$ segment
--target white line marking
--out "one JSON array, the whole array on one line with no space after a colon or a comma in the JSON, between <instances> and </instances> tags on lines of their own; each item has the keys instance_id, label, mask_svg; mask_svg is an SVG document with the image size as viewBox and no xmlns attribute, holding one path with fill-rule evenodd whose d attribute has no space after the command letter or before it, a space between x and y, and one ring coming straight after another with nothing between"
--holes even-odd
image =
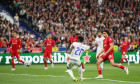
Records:
<instances>
[{"instance_id":1,"label":"white line marking","mask_svg":"<svg viewBox=\"0 0 140 84\"><path fill-rule=\"evenodd\" d=\"M38 75L26 74L18 74L6 73L0 73L0 74L7 75L19 75L32 76L43 76L56 77L66 77L64 76L59 76L47 75Z\"/></svg>"},{"instance_id":2,"label":"white line marking","mask_svg":"<svg viewBox=\"0 0 140 84\"><path fill-rule=\"evenodd\" d=\"M48 75L38 75L26 74L18 74L6 73L0 73L1 76L1 74L4 75L17 75L30 76L44 76L55 77L59 77L63 78L67 76L60 76ZM100 80L104 80L109 81L118 82L131 83L139 83L140 84L140 82L136 82L126 81L122 81L109 79L102 79L90 78L86 78L84 79L89 79L89 80L93 79ZM80 77L75 77L78 78Z\"/></svg>"}]
</instances>

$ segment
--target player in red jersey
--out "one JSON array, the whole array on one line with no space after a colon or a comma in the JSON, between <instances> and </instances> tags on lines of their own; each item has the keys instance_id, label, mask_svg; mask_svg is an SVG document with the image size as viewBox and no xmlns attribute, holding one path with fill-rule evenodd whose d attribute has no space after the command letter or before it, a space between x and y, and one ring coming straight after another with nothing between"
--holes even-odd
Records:
<instances>
[{"instance_id":1,"label":"player in red jersey","mask_svg":"<svg viewBox=\"0 0 140 84\"><path fill-rule=\"evenodd\" d=\"M48 36L48 37L47 41L46 39L43 45L46 45L46 48L43 56L44 58L45 70L49 69L47 67L47 58L48 56L49 60L51 63L52 69L53 67L54 66L51 58L52 54L52 48L55 44L54 40L50 38L52 38L51 34L50 33Z\"/></svg>"},{"instance_id":2,"label":"player in red jersey","mask_svg":"<svg viewBox=\"0 0 140 84\"><path fill-rule=\"evenodd\" d=\"M121 63L122 65L124 58L128 64L129 66L129 61L126 59L125 54L127 53L127 49L129 45L129 49L128 50L132 49L131 48L130 42L128 41L128 37L125 37L125 41L123 41L121 46L122 48L121 53L122 51L122 56Z\"/></svg>"},{"instance_id":3,"label":"player in red jersey","mask_svg":"<svg viewBox=\"0 0 140 84\"><path fill-rule=\"evenodd\" d=\"M13 34L14 37L12 38L11 39L9 43L6 43L6 45L8 45L12 44L11 53L12 61L11 59L12 68L13 66L12 70L16 70L15 68L14 59L15 55L18 61L23 63L24 65L24 61L20 60L20 56L21 46L21 42L19 38L17 38L17 33L15 31Z\"/></svg>"},{"instance_id":4,"label":"player in red jersey","mask_svg":"<svg viewBox=\"0 0 140 84\"><path fill-rule=\"evenodd\" d=\"M70 47L70 46L73 42L77 42L78 36L79 35L75 35L77 34L73 31L72 35L69 40L68 47L66 49L66 53L69 53L67 51ZM82 62L81 63L83 71L85 71L85 68Z\"/></svg>"},{"instance_id":5,"label":"player in red jersey","mask_svg":"<svg viewBox=\"0 0 140 84\"><path fill-rule=\"evenodd\" d=\"M104 61L109 60L111 65L115 67L121 68L121 69L125 70L127 75L129 74L128 68L118 64L114 63L114 56L113 45L113 41L111 37L109 37L109 32L110 31L106 30L103 32L103 36L106 38L103 40L103 48L99 54L97 55L97 59L98 59L97 63L96 63L99 75L99 76L95 78L103 78L101 71L101 67L100 64ZM101 56L99 59L100 54Z\"/></svg>"}]
</instances>

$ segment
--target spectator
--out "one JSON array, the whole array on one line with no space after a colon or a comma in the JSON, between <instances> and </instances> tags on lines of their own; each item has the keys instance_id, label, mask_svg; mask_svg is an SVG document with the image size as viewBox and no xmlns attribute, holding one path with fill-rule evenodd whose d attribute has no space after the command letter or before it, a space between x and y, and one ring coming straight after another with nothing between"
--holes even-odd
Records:
<instances>
[{"instance_id":1,"label":"spectator","mask_svg":"<svg viewBox=\"0 0 140 84\"><path fill-rule=\"evenodd\" d=\"M19 17L17 13L16 14L14 17L14 21L19 27Z\"/></svg>"}]
</instances>

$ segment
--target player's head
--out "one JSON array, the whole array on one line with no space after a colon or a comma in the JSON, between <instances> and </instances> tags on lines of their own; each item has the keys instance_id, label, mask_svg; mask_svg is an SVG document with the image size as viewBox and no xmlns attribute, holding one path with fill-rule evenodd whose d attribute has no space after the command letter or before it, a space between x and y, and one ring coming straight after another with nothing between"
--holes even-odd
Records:
<instances>
[{"instance_id":1,"label":"player's head","mask_svg":"<svg viewBox=\"0 0 140 84\"><path fill-rule=\"evenodd\" d=\"M98 36L101 37L102 33L101 31L98 31Z\"/></svg>"},{"instance_id":2,"label":"player's head","mask_svg":"<svg viewBox=\"0 0 140 84\"><path fill-rule=\"evenodd\" d=\"M75 37L76 33L74 30L72 33L73 37Z\"/></svg>"},{"instance_id":3,"label":"player's head","mask_svg":"<svg viewBox=\"0 0 140 84\"><path fill-rule=\"evenodd\" d=\"M84 41L84 37L80 36L78 36L78 42L83 42Z\"/></svg>"},{"instance_id":4,"label":"player's head","mask_svg":"<svg viewBox=\"0 0 140 84\"><path fill-rule=\"evenodd\" d=\"M52 37L52 35L50 33L47 37L49 38L47 39L51 39Z\"/></svg>"},{"instance_id":5,"label":"player's head","mask_svg":"<svg viewBox=\"0 0 140 84\"><path fill-rule=\"evenodd\" d=\"M103 35L105 38L109 36L109 31L108 30L104 30L103 33Z\"/></svg>"},{"instance_id":6,"label":"player's head","mask_svg":"<svg viewBox=\"0 0 140 84\"><path fill-rule=\"evenodd\" d=\"M15 31L13 34L14 39L15 38L17 38L17 33Z\"/></svg>"},{"instance_id":7,"label":"player's head","mask_svg":"<svg viewBox=\"0 0 140 84\"><path fill-rule=\"evenodd\" d=\"M128 41L128 37L126 35L124 39L126 40L124 41Z\"/></svg>"}]
</instances>

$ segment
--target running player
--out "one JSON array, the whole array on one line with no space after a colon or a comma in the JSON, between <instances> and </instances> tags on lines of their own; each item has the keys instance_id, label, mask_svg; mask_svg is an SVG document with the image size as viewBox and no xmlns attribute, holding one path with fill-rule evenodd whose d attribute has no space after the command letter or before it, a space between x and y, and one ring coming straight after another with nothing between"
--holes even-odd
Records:
<instances>
[{"instance_id":1,"label":"running player","mask_svg":"<svg viewBox=\"0 0 140 84\"><path fill-rule=\"evenodd\" d=\"M96 56L97 58L97 56L101 51L103 48L103 40L105 39L102 35L101 31L98 31L98 37L96 37L95 42L96 47L97 46ZM101 70L103 70L103 62L99 65L101 66ZM100 57L102 55L101 53Z\"/></svg>"},{"instance_id":2,"label":"running player","mask_svg":"<svg viewBox=\"0 0 140 84\"><path fill-rule=\"evenodd\" d=\"M54 66L51 58L53 57L51 57L52 55L52 48L55 44L54 40L50 38L52 38L51 34L50 33L48 36L48 37L47 41L46 39L43 45L46 45L46 48L43 56L44 58L45 70L49 69L47 67L47 58L48 56L49 60L51 63L52 69L53 67Z\"/></svg>"},{"instance_id":3,"label":"running player","mask_svg":"<svg viewBox=\"0 0 140 84\"><path fill-rule=\"evenodd\" d=\"M69 52L69 56L67 58L67 71L73 80L76 82L79 80L75 78L71 69L74 65L78 66L79 67L80 79L83 80L85 80L81 77L83 77L83 73L81 63L80 58L82 54L85 50L92 49L94 46L91 47L83 44L82 41L83 43L84 39L82 36L78 36L78 42L73 42L72 44Z\"/></svg>"},{"instance_id":4,"label":"running player","mask_svg":"<svg viewBox=\"0 0 140 84\"><path fill-rule=\"evenodd\" d=\"M114 63L114 56L113 45L113 41L111 37L109 37L109 32L110 31L106 30L103 32L103 36L106 38L103 40L103 48L99 54L97 55L97 59L98 59L97 63L96 63L99 75L99 76L95 78L103 78L103 76L101 72L101 68L100 64L104 61L109 60L111 65L115 67L121 68L121 69L125 70L127 75L129 74L128 67L125 67L121 65ZM101 56L99 59L100 54Z\"/></svg>"},{"instance_id":5,"label":"running player","mask_svg":"<svg viewBox=\"0 0 140 84\"><path fill-rule=\"evenodd\" d=\"M73 42L77 42L78 34L77 36L74 30L72 34L72 35L69 40L68 47L66 49L66 54L68 50ZM83 71L85 71L85 68L82 62L81 63ZM74 66L73 68L75 68Z\"/></svg>"},{"instance_id":6,"label":"running player","mask_svg":"<svg viewBox=\"0 0 140 84\"><path fill-rule=\"evenodd\" d=\"M128 37L125 37L125 41L123 41L121 46L122 48L121 53L122 51L122 56L121 63L122 65L124 58L128 64L129 66L129 61L126 59L125 54L126 56L128 45L129 47L128 51L129 50L131 49L131 46L128 40Z\"/></svg>"},{"instance_id":7,"label":"running player","mask_svg":"<svg viewBox=\"0 0 140 84\"><path fill-rule=\"evenodd\" d=\"M11 39L9 43L7 42L6 41L6 45L8 45L12 44L11 52L11 56L12 58L11 63L13 68L10 70L16 70L15 68L14 59L15 55L18 61L23 63L24 65L24 61L20 60L20 56L21 46L21 42L19 38L17 38L17 33L15 31L13 34L14 37L12 38Z\"/></svg>"}]
</instances>

